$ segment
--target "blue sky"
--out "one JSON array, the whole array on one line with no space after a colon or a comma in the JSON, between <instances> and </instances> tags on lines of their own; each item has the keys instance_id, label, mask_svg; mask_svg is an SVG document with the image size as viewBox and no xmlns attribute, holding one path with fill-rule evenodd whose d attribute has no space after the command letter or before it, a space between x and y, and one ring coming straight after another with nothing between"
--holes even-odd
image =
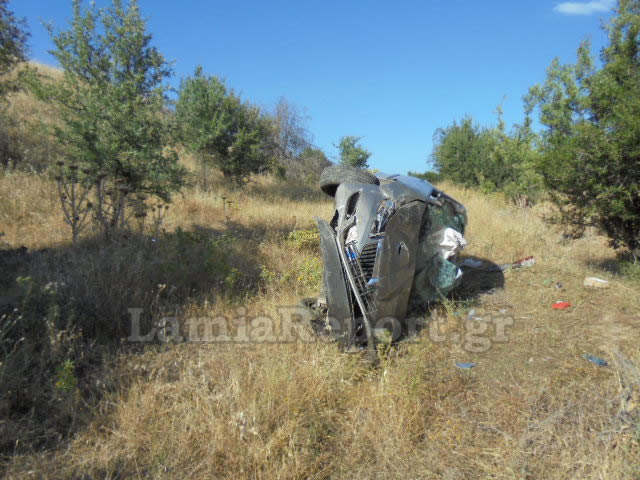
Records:
<instances>
[{"instance_id":1,"label":"blue sky","mask_svg":"<svg viewBox=\"0 0 640 480\"><path fill-rule=\"evenodd\" d=\"M373 153L369 166L388 172L426 171L434 131L469 114L482 125L496 124L495 109L502 102L507 125L523 120L522 97L531 85L544 81L545 71L555 56L564 62L574 62L579 41L590 38L596 54L607 39L599 25L609 17L614 0L580 2L536 1L421 0L389 2L371 1L196 1L138 0L157 48L174 64L174 87L200 63L206 73L226 78L227 84L247 99L271 111L281 95L307 113L314 142L334 161L337 153L334 146L342 135L360 135L362 145ZM54 59L47 52L53 45L41 21L52 21L58 29L67 27L71 16L71 0L10 0L9 7L20 17L26 17L31 34L30 47L33 60L55 65Z\"/></svg>"}]
</instances>

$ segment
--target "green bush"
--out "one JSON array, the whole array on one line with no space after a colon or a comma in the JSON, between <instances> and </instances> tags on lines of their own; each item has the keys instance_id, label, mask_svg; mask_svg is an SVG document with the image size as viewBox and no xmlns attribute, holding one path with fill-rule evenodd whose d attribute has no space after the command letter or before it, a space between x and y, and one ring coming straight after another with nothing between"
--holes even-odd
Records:
<instances>
[{"instance_id":1,"label":"green bush","mask_svg":"<svg viewBox=\"0 0 640 480\"><path fill-rule=\"evenodd\" d=\"M57 390L66 394L74 392L77 387L78 381L75 375L75 367L73 361L67 359L57 368L56 375L55 386Z\"/></svg>"},{"instance_id":2,"label":"green bush","mask_svg":"<svg viewBox=\"0 0 640 480\"><path fill-rule=\"evenodd\" d=\"M589 42L583 42L578 51L578 62L574 65L561 65L557 59L548 68L546 82L530 89L527 100L528 112L538 109L544 129L542 133L542 154L535 162L535 167L552 193L552 198L559 208L558 220L571 236L581 236L588 226L596 227L608 236L613 246L626 248L636 259L640 257L640 151L637 144L640 134L640 67L638 60L638 33L640 29L640 15L637 2L621 2L617 5L616 14L605 28L609 36L609 43L601 52L601 68L597 68L591 55Z\"/></svg>"},{"instance_id":3,"label":"green bush","mask_svg":"<svg viewBox=\"0 0 640 480\"><path fill-rule=\"evenodd\" d=\"M455 122L446 128L438 130L435 135L435 143L432 158L440 178L445 178L469 187L476 187L486 192L503 191L510 198L516 201L525 199L528 204L539 200L542 190L540 176L534 171L533 166L538 154L535 147L536 135L531 131L529 118L523 125L515 125L512 133L507 133L498 108L498 126L493 128L482 127L475 125L471 117L465 117L459 124Z\"/></svg>"},{"instance_id":4,"label":"green bush","mask_svg":"<svg viewBox=\"0 0 640 480\"><path fill-rule=\"evenodd\" d=\"M622 274L635 281L640 283L640 261L632 262L634 261L622 261L620 264L620 270Z\"/></svg>"},{"instance_id":5,"label":"green bush","mask_svg":"<svg viewBox=\"0 0 640 480\"><path fill-rule=\"evenodd\" d=\"M323 267L321 259L316 257L312 257L310 258L305 258L295 273L295 278L297 286L301 287L304 291L313 292L315 293L321 289Z\"/></svg>"},{"instance_id":6,"label":"green bush","mask_svg":"<svg viewBox=\"0 0 640 480\"><path fill-rule=\"evenodd\" d=\"M320 241L319 232L315 229L311 229L307 230L295 230L289 233L287 237L287 244L298 250L319 251Z\"/></svg>"},{"instance_id":7,"label":"green bush","mask_svg":"<svg viewBox=\"0 0 640 480\"><path fill-rule=\"evenodd\" d=\"M268 117L256 106L244 101L224 84L218 77L204 75L202 67L198 66L192 76L185 79L181 82L176 109L180 141L196 156L203 167L214 167L239 184L244 183L250 174L266 172L274 166L275 145L273 137L274 126L272 120Z\"/></svg>"},{"instance_id":8,"label":"green bush","mask_svg":"<svg viewBox=\"0 0 640 480\"><path fill-rule=\"evenodd\" d=\"M337 146L340 153L340 162L344 165L360 168L368 169L368 161L372 154L361 146L359 143L362 137L350 136L342 136Z\"/></svg>"}]
</instances>

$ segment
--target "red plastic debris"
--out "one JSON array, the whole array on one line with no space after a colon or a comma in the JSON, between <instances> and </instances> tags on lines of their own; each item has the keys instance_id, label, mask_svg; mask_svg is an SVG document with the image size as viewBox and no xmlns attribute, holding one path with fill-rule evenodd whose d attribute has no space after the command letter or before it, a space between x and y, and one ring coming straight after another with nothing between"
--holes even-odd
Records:
<instances>
[{"instance_id":1,"label":"red plastic debris","mask_svg":"<svg viewBox=\"0 0 640 480\"><path fill-rule=\"evenodd\" d=\"M552 305L552 309L557 310L564 310L572 306L571 305L569 302L557 302Z\"/></svg>"},{"instance_id":2,"label":"red plastic debris","mask_svg":"<svg viewBox=\"0 0 640 480\"><path fill-rule=\"evenodd\" d=\"M513 268L529 267L534 265L536 262L535 257L531 256L524 258L517 261L512 264Z\"/></svg>"}]
</instances>

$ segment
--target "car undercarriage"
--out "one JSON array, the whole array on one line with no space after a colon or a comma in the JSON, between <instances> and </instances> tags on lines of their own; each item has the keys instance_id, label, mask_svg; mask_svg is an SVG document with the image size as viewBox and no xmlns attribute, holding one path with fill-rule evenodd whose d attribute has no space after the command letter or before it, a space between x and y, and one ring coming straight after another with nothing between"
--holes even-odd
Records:
<instances>
[{"instance_id":1,"label":"car undercarriage","mask_svg":"<svg viewBox=\"0 0 640 480\"><path fill-rule=\"evenodd\" d=\"M326 308L325 326L345 349L356 348L374 348L381 335L398 340L406 330L405 319L408 311L441 299L460 283L462 272L456 263L457 255L466 244L463 236L467 220L465 207L427 182L412 176L376 174L345 166L331 166L323 171L320 181L321 190L335 198L335 214L330 222L316 217L320 236L324 270L323 276L324 298L320 298L316 305Z\"/></svg>"}]
</instances>

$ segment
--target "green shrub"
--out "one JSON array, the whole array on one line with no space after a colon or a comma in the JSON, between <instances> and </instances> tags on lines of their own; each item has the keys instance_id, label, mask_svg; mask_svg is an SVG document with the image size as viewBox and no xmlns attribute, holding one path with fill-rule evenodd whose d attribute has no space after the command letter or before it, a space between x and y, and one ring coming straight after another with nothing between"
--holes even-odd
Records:
<instances>
[{"instance_id":1,"label":"green shrub","mask_svg":"<svg viewBox=\"0 0 640 480\"><path fill-rule=\"evenodd\" d=\"M56 374L55 387L59 392L70 393L74 392L77 387L78 381L75 375L75 367L73 361L66 359L57 369Z\"/></svg>"},{"instance_id":2,"label":"green shrub","mask_svg":"<svg viewBox=\"0 0 640 480\"><path fill-rule=\"evenodd\" d=\"M640 282L640 261L632 262L634 261L621 261L620 264L620 270L622 274L635 281Z\"/></svg>"},{"instance_id":3,"label":"green shrub","mask_svg":"<svg viewBox=\"0 0 640 480\"><path fill-rule=\"evenodd\" d=\"M323 266L319 257L312 257L310 258L305 258L297 270L295 278L297 285L306 291L315 292L320 290L322 283L322 278Z\"/></svg>"},{"instance_id":4,"label":"green shrub","mask_svg":"<svg viewBox=\"0 0 640 480\"><path fill-rule=\"evenodd\" d=\"M469 187L476 187L485 192L503 192L511 199L518 202L532 203L540 199L542 179L534 170L533 166L538 155L535 145L537 136L530 130L530 119L526 119L524 125L515 125L512 133L507 133L501 117L501 110L498 108L498 127L489 128L476 125L470 117L464 118L459 124L455 122L446 128L437 130L432 158L440 178L445 178Z\"/></svg>"},{"instance_id":5,"label":"green shrub","mask_svg":"<svg viewBox=\"0 0 640 480\"><path fill-rule=\"evenodd\" d=\"M289 233L286 240L287 244L298 250L319 251L320 239L319 232L315 229L309 229L307 230L295 230Z\"/></svg>"},{"instance_id":6,"label":"green shrub","mask_svg":"<svg viewBox=\"0 0 640 480\"><path fill-rule=\"evenodd\" d=\"M571 236L581 236L587 227L596 227L608 236L613 246L626 248L636 259L640 257L640 152L637 147L640 136L640 66L638 62L638 33L640 22L638 2L620 2L616 9L616 14L605 27L609 37L609 44L602 49L599 69L591 55L589 42L585 42L578 48L578 59L576 65L562 65L556 58L548 69L545 82L530 89L527 99L527 111L539 110L542 127L542 154L534 164L552 193L551 198L559 208L558 220Z\"/></svg>"}]
</instances>

